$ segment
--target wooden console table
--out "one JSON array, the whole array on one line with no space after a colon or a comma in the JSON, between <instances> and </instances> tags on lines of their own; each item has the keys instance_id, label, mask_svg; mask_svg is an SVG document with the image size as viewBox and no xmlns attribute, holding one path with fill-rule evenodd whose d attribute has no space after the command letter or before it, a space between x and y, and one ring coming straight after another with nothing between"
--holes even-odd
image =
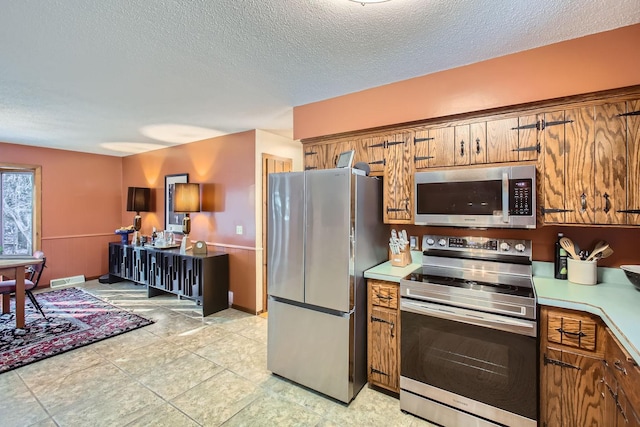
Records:
<instances>
[{"instance_id":1,"label":"wooden console table","mask_svg":"<svg viewBox=\"0 0 640 427\"><path fill-rule=\"evenodd\" d=\"M229 257L227 253L221 252L212 252L206 255L180 254L179 249L162 250L147 246L135 246L112 242L109 246L109 274L127 280L146 285L148 290L148 298L165 293L170 293L193 300L202 306L203 317L219 311L228 308L229 274Z\"/></svg>"}]
</instances>

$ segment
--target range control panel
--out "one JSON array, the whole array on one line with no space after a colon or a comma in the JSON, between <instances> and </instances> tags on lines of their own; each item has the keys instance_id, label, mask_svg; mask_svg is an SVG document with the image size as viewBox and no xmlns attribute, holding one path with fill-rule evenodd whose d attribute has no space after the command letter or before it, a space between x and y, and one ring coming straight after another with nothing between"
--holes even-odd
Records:
<instances>
[{"instance_id":1,"label":"range control panel","mask_svg":"<svg viewBox=\"0 0 640 427\"><path fill-rule=\"evenodd\" d=\"M527 240L507 239L499 239L483 237L462 237L429 235L424 235L422 239L422 248L426 256L428 251L433 250L442 250L458 252L472 252L489 253L531 256L531 241Z\"/></svg>"}]
</instances>

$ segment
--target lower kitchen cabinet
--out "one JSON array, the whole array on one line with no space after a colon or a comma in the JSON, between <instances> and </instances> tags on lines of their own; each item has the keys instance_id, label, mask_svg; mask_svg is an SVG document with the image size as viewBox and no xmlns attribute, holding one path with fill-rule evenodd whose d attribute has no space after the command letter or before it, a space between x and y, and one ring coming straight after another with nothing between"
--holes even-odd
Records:
<instances>
[{"instance_id":1,"label":"lower kitchen cabinet","mask_svg":"<svg viewBox=\"0 0 640 427\"><path fill-rule=\"evenodd\" d=\"M542 306L540 313L540 383L540 427L580 427L584 426L621 427L640 427L640 420L638 416L640 404L640 371L635 361L630 357L598 316L578 311Z\"/></svg>"},{"instance_id":2,"label":"lower kitchen cabinet","mask_svg":"<svg viewBox=\"0 0 640 427\"><path fill-rule=\"evenodd\" d=\"M540 425L548 427L569 427L602 426L604 410L602 403L602 380L604 373L603 361L605 344L605 327L598 316L571 310L547 307L542 307L540 313L540 340L541 344L540 357Z\"/></svg>"},{"instance_id":3,"label":"lower kitchen cabinet","mask_svg":"<svg viewBox=\"0 0 640 427\"><path fill-rule=\"evenodd\" d=\"M371 386L381 387L395 393L399 393L399 368L400 337L399 292L399 283L368 279L368 381Z\"/></svg>"},{"instance_id":4,"label":"lower kitchen cabinet","mask_svg":"<svg viewBox=\"0 0 640 427\"><path fill-rule=\"evenodd\" d=\"M603 389L604 409L604 425L618 427L640 427L640 375L638 366L617 341L609 329L607 331L604 367Z\"/></svg>"}]
</instances>

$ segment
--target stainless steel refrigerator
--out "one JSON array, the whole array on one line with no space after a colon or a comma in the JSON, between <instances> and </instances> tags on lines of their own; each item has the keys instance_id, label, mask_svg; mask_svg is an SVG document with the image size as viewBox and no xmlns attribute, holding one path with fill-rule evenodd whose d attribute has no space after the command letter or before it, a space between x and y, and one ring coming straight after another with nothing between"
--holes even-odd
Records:
<instances>
[{"instance_id":1,"label":"stainless steel refrigerator","mask_svg":"<svg viewBox=\"0 0 640 427\"><path fill-rule=\"evenodd\" d=\"M346 403L352 400L367 381L367 357L366 328L367 302L365 280L362 274L365 270L387 259L387 229L382 225L381 183L379 179L356 174L354 170L345 168L272 174L269 178L268 267L268 352L267 367L271 372Z\"/></svg>"}]
</instances>

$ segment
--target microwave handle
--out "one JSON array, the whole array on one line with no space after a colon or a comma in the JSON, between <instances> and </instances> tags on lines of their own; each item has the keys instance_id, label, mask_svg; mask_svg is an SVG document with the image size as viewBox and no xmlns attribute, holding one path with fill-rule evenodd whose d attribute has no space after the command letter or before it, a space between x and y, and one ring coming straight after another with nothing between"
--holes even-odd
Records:
<instances>
[{"instance_id":1,"label":"microwave handle","mask_svg":"<svg viewBox=\"0 0 640 427\"><path fill-rule=\"evenodd\" d=\"M504 172L502 175L502 220L505 224L509 222L509 180L508 173Z\"/></svg>"}]
</instances>

